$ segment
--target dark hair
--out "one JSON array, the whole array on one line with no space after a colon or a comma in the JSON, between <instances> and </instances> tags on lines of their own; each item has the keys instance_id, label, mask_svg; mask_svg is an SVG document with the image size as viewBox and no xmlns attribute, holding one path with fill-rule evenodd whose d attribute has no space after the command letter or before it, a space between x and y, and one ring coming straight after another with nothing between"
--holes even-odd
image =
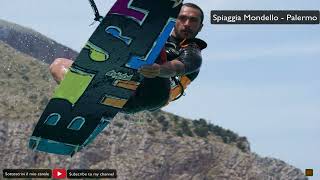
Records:
<instances>
[{"instance_id":1,"label":"dark hair","mask_svg":"<svg viewBox=\"0 0 320 180\"><path fill-rule=\"evenodd\" d=\"M203 22L204 18L204 14L201 8L197 5L193 3L184 3L183 6L185 6L197 9L200 11L201 15L200 18L201 16L201 25Z\"/></svg>"}]
</instances>

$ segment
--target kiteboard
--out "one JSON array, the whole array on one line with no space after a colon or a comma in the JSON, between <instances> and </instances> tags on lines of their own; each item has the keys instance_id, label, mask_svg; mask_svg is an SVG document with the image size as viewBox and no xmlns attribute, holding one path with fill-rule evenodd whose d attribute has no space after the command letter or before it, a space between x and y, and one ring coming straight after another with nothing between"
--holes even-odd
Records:
<instances>
[{"instance_id":1,"label":"kiteboard","mask_svg":"<svg viewBox=\"0 0 320 180\"><path fill-rule=\"evenodd\" d=\"M34 150L63 155L68 155L72 156L79 151L92 142L101 131L111 122L113 118L122 108L140 84L143 78L136 70L143 65L154 63L171 32L175 24L175 21L182 5L182 0L117 0L108 13L102 18L99 25L87 42L59 85L58 85L34 129L29 142L29 147Z\"/></svg>"}]
</instances>

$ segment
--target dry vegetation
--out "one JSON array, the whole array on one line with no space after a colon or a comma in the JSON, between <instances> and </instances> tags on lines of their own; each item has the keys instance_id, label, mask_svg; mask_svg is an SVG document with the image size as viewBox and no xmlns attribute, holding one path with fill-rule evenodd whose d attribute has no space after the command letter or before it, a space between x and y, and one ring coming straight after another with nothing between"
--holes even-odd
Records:
<instances>
[{"instance_id":1,"label":"dry vegetation","mask_svg":"<svg viewBox=\"0 0 320 180\"><path fill-rule=\"evenodd\" d=\"M0 84L1 88L0 99L0 119L7 118L17 120L28 120L30 117L39 116L39 112L43 109L45 104L48 102L48 98L52 92L55 84L48 71L48 65L41 62L27 55L21 53L12 48L8 45L0 41L0 59L1 63L0 68Z\"/></svg>"}]
</instances>

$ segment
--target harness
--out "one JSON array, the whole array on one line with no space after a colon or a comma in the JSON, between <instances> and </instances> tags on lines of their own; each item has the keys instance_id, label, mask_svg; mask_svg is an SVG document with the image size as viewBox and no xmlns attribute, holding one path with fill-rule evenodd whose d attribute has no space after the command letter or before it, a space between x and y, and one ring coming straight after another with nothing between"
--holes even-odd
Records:
<instances>
[{"instance_id":1,"label":"harness","mask_svg":"<svg viewBox=\"0 0 320 180\"><path fill-rule=\"evenodd\" d=\"M172 77L171 78L174 82L176 85L176 86L171 88L170 93L170 95L169 102L174 101L178 99L184 95L185 95L185 90L187 87L191 82L191 80L186 76L184 75L179 78L178 76Z\"/></svg>"},{"instance_id":2,"label":"harness","mask_svg":"<svg viewBox=\"0 0 320 180\"><path fill-rule=\"evenodd\" d=\"M170 78L171 83L170 96L168 102L174 101L185 95L185 90L187 87L191 82L191 80L185 75L181 75L183 76L175 76ZM160 64L163 64L167 62L167 56L167 52L163 49L160 54ZM184 39L181 43L180 41L179 47L185 47L188 45L184 45L182 44L186 41ZM170 42L171 45L176 48L176 44ZM178 53L171 52L172 53L178 55ZM167 51L169 51L170 54L170 50Z\"/></svg>"}]
</instances>

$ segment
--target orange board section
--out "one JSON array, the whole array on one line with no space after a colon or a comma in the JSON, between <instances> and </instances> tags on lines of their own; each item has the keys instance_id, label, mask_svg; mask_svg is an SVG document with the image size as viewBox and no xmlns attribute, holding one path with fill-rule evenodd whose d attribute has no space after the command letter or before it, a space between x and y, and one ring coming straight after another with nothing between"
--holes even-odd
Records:
<instances>
[{"instance_id":1,"label":"orange board section","mask_svg":"<svg viewBox=\"0 0 320 180\"><path fill-rule=\"evenodd\" d=\"M118 98L116 97L106 96L101 103L105 105L114 107L118 108L122 108L126 103L129 100L125 99Z\"/></svg>"},{"instance_id":2,"label":"orange board section","mask_svg":"<svg viewBox=\"0 0 320 180\"><path fill-rule=\"evenodd\" d=\"M132 90L136 90L140 83L139 82L131 81L117 80L114 82L114 86L120 87L123 88Z\"/></svg>"}]
</instances>

